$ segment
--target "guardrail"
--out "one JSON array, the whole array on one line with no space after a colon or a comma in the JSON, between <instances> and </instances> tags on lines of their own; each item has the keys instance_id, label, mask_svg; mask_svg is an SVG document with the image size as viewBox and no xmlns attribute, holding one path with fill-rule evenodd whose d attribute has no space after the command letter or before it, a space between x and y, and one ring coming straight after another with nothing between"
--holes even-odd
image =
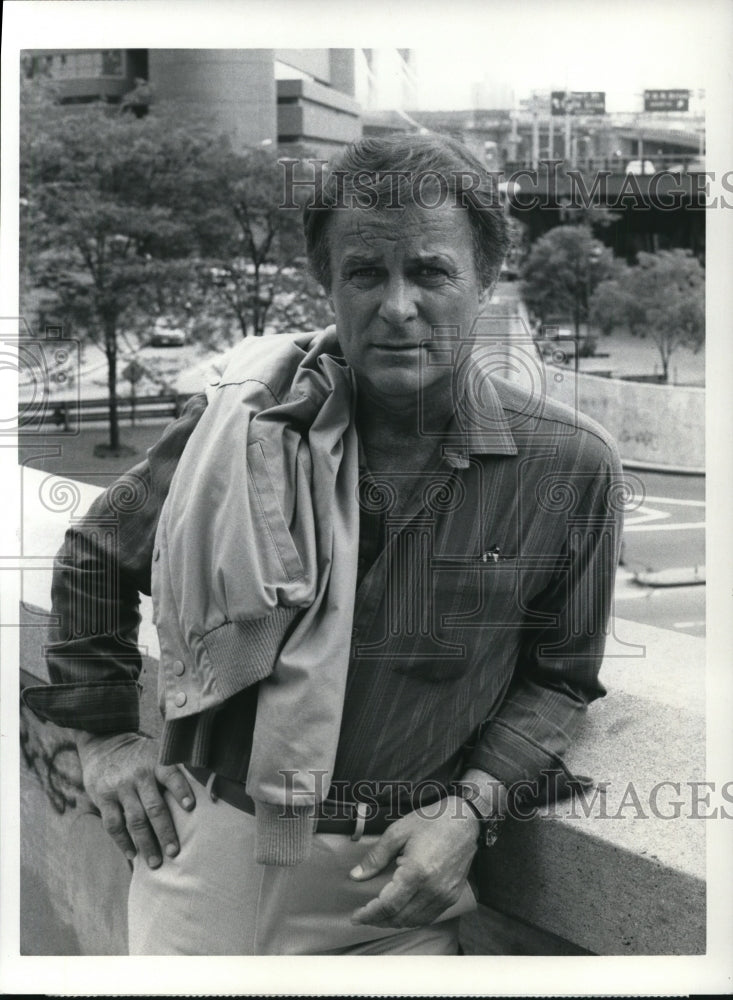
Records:
<instances>
[{"instance_id":1,"label":"guardrail","mask_svg":"<svg viewBox=\"0 0 733 1000\"><path fill-rule=\"evenodd\" d=\"M692 172L699 172L699 165L705 154L693 153L642 155L628 153L620 157L614 156L577 157L573 162L561 161L559 169L560 176L568 169L586 171L596 171L605 170L614 173L625 174L630 163L651 162L658 173L672 167L683 167L682 172L688 172L692 167ZM504 174L509 175L520 170L537 169L537 162L526 156L522 159L507 161L504 165Z\"/></svg>"},{"instance_id":2,"label":"guardrail","mask_svg":"<svg viewBox=\"0 0 733 1000\"><path fill-rule=\"evenodd\" d=\"M32 420L34 427L44 426L69 432L80 423L103 422L109 420L109 398L100 399L65 399L46 402L42 413L35 410L27 420ZM190 394L167 394L157 396L117 398L117 414L120 421L128 421L133 424L138 421L153 419L169 419L178 417ZM20 425L23 426L23 415L21 410Z\"/></svg>"}]
</instances>

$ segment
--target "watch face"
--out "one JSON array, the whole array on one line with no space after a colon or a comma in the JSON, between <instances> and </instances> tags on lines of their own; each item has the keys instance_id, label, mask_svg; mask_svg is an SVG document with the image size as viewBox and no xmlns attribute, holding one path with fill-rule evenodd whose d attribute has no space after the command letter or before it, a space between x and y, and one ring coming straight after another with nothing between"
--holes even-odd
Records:
<instances>
[{"instance_id":1,"label":"watch face","mask_svg":"<svg viewBox=\"0 0 733 1000\"><path fill-rule=\"evenodd\" d=\"M479 837L479 846L483 848L488 848L493 847L499 836L501 818L490 818L482 822Z\"/></svg>"}]
</instances>

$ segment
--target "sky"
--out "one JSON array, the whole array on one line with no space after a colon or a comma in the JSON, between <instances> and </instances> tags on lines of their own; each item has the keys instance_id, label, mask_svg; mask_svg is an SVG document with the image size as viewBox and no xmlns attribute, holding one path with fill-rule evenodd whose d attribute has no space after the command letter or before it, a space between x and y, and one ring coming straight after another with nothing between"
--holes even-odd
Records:
<instances>
[{"instance_id":1,"label":"sky","mask_svg":"<svg viewBox=\"0 0 733 1000\"><path fill-rule=\"evenodd\" d=\"M524 0L511 5L504 2L473 3L469 19L459 16L468 6L459 3L457 16L444 24L439 42L425 33L425 44L414 44L421 108L463 108L471 106L471 84L485 78L491 83L513 89L517 98L528 97L533 89L603 90L607 93L606 107L611 111L640 111L642 90L657 88L701 90L705 86L706 64L717 47L715 18L705 16L706 7L672 0L650 0L593 2Z\"/></svg>"}]
</instances>

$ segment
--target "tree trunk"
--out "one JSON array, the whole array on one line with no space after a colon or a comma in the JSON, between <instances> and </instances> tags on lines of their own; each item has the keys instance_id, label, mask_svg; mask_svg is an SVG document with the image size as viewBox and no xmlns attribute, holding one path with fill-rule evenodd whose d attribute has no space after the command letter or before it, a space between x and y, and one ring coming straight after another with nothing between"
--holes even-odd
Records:
<instances>
[{"instance_id":1,"label":"tree trunk","mask_svg":"<svg viewBox=\"0 0 733 1000\"><path fill-rule=\"evenodd\" d=\"M259 264L255 263L254 268L254 289L252 315L253 315L253 332L255 336L261 336L263 332L261 328L260 305L260 293L261 289L260 278Z\"/></svg>"},{"instance_id":2,"label":"tree trunk","mask_svg":"<svg viewBox=\"0 0 733 1000\"><path fill-rule=\"evenodd\" d=\"M117 400L117 356L116 323L115 319L106 319L105 324L105 349L108 366L108 392L109 404L108 408L109 424L109 445L111 452L119 449L120 442Z\"/></svg>"}]
</instances>

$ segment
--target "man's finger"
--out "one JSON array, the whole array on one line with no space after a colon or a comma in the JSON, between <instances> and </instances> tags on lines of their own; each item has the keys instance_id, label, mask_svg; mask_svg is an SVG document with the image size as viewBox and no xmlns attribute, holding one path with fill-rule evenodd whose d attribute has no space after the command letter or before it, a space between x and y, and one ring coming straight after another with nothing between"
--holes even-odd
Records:
<instances>
[{"instance_id":1,"label":"man's finger","mask_svg":"<svg viewBox=\"0 0 733 1000\"><path fill-rule=\"evenodd\" d=\"M149 824L160 847L167 857L175 857L179 851L179 844L171 814L167 804L156 781L152 780L141 782L138 788L138 795Z\"/></svg>"},{"instance_id":2,"label":"man's finger","mask_svg":"<svg viewBox=\"0 0 733 1000\"><path fill-rule=\"evenodd\" d=\"M373 877L380 872L384 870L399 853L406 841L407 835L396 832L397 824L387 829L361 860L349 873L350 878L359 881L365 880Z\"/></svg>"},{"instance_id":3,"label":"man's finger","mask_svg":"<svg viewBox=\"0 0 733 1000\"><path fill-rule=\"evenodd\" d=\"M162 863L162 851L148 818L148 814L139 797L133 790L120 799L124 815L126 827L141 857L145 859L150 868L158 868Z\"/></svg>"},{"instance_id":4,"label":"man's finger","mask_svg":"<svg viewBox=\"0 0 733 1000\"><path fill-rule=\"evenodd\" d=\"M394 877L381 891L378 896L353 913L351 919L353 923L383 926L402 926L402 920L403 912L418 891L418 885L409 880L400 877L401 873L397 872Z\"/></svg>"},{"instance_id":5,"label":"man's finger","mask_svg":"<svg viewBox=\"0 0 733 1000\"><path fill-rule=\"evenodd\" d=\"M102 824L104 829L129 861L133 860L138 852L128 832L121 806L116 802L107 801L102 803L100 811Z\"/></svg>"},{"instance_id":6,"label":"man's finger","mask_svg":"<svg viewBox=\"0 0 733 1000\"><path fill-rule=\"evenodd\" d=\"M182 808L189 810L193 809L196 801L194 792L183 771L175 765L157 765L155 769L155 775L160 784L167 788Z\"/></svg>"},{"instance_id":7,"label":"man's finger","mask_svg":"<svg viewBox=\"0 0 733 1000\"><path fill-rule=\"evenodd\" d=\"M421 891L415 893L413 897L407 902L399 914L400 926L411 927L424 926L434 922L452 903L437 900L433 895L426 896L425 892Z\"/></svg>"}]
</instances>

